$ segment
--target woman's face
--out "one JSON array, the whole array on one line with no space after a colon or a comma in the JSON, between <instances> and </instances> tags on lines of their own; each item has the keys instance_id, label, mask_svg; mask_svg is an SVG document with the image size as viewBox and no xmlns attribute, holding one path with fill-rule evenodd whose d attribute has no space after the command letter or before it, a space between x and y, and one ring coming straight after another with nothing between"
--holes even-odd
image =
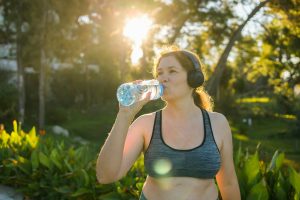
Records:
<instances>
[{"instance_id":1,"label":"woman's face","mask_svg":"<svg viewBox=\"0 0 300 200\"><path fill-rule=\"evenodd\" d=\"M181 65L177 59L172 55L168 56L161 59L159 64L157 67L157 80L161 83L163 84L164 88L163 99L167 101L170 100L179 98L184 97L186 97L186 95L191 95L192 91L192 88L188 86L187 79L187 72Z\"/></svg>"}]
</instances>

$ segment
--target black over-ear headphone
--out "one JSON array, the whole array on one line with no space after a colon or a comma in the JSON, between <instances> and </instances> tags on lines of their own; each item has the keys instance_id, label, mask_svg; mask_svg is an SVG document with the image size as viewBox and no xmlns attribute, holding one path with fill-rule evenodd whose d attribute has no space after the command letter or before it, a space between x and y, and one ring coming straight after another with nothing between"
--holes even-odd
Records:
<instances>
[{"instance_id":1,"label":"black over-ear headphone","mask_svg":"<svg viewBox=\"0 0 300 200\"><path fill-rule=\"evenodd\" d=\"M182 50L183 54L189 58L192 61L194 68L193 70L188 71L188 75L187 80L190 87L195 88L199 87L200 86L204 83L204 76L201 70L201 65L198 59L192 53Z\"/></svg>"}]
</instances>

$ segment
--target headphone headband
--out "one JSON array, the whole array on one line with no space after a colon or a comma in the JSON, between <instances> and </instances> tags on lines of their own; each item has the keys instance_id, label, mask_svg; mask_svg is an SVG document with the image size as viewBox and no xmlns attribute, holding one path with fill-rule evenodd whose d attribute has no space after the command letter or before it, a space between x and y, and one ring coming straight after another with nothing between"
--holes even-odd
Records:
<instances>
[{"instance_id":1,"label":"headphone headband","mask_svg":"<svg viewBox=\"0 0 300 200\"><path fill-rule=\"evenodd\" d=\"M188 60L191 60L193 64L194 68L194 70L199 71L200 71L201 66L197 58L191 53L185 50L182 50L182 53L190 59Z\"/></svg>"}]
</instances>

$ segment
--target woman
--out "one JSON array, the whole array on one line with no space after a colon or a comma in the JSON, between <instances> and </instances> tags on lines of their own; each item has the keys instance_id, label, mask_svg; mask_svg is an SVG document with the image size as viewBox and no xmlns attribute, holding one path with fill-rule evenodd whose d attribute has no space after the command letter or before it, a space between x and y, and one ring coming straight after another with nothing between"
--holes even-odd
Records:
<instances>
[{"instance_id":1,"label":"woman","mask_svg":"<svg viewBox=\"0 0 300 200\"><path fill-rule=\"evenodd\" d=\"M233 200L240 199L240 192L233 162L232 149L232 134L227 120L221 113L211 112L212 104L209 97L202 87L204 80L200 61L194 53L185 50L171 49L169 51L162 53L154 67L154 75L164 87L163 99L167 105L160 111L140 116L131 124L132 120L138 112L149 100L149 96L144 100L129 107L120 106L115 122L109 135L99 154L96 168L98 181L103 184L114 182L125 176L128 171L141 153L144 152L145 168L148 174L141 193L140 199L157 200L214 200L218 199L218 189L215 184L216 180L223 200Z\"/></svg>"}]
</instances>

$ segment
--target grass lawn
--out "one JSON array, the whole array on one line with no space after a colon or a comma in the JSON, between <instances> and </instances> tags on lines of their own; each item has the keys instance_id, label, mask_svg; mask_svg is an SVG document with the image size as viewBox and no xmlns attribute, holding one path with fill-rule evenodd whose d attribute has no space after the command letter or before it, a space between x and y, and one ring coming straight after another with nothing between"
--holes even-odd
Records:
<instances>
[{"instance_id":1,"label":"grass lawn","mask_svg":"<svg viewBox=\"0 0 300 200\"><path fill-rule=\"evenodd\" d=\"M253 123L251 127L243 127L242 131L238 128L241 124L241 122L231 123L234 140L235 145L240 144L245 148L247 148L251 151L254 151L259 143L261 149L264 153L267 159L270 160L274 152L278 150L285 153L286 158L285 162L292 164L296 169L300 170L300 135L296 136L291 134L291 131L295 125L295 119L288 119L278 116L276 117L260 118L253 119Z\"/></svg>"},{"instance_id":2,"label":"grass lawn","mask_svg":"<svg viewBox=\"0 0 300 200\"><path fill-rule=\"evenodd\" d=\"M118 108L117 105L112 104L108 104L100 107L96 107L87 111L72 110L68 111L68 120L60 125L68 130L73 135L79 136L83 138L97 143L102 145L112 127L116 117ZM137 116L142 115L140 114L152 112L162 107L162 102L158 100L148 103L140 112Z\"/></svg>"},{"instance_id":3,"label":"grass lawn","mask_svg":"<svg viewBox=\"0 0 300 200\"><path fill-rule=\"evenodd\" d=\"M73 135L79 136L87 140L92 141L101 145L104 141L114 122L115 114L116 116L116 111L114 110L106 110L106 108L95 108L95 110L89 111L83 111L73 110L69 111L68 116L69 116L67 121L60 125L63 127L67 129Z\"/></svg>"}]
</instances>

